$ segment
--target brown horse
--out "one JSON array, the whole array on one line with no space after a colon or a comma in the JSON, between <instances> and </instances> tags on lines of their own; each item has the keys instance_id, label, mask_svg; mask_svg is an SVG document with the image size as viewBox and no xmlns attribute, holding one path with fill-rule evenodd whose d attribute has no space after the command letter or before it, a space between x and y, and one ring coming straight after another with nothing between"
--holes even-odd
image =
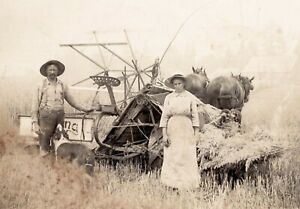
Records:
<instances>
[{"instance_id":1,"label":"brown horse","mask_svg":"<svg viewBox=\"0 0 300 209\"><path fill-rule=\"evenodd\" d=\"M235 109L241 111L245 102L248 102L249 98L250 91L254 89L252 82L255 77L250 78L240 75L236 76L232 75L228 77L222 76L216 78L209 83L206 94L208 103L220 109L230 109L228 110Z\"/></svg>"},{"instance_id":2,"label":"brown horse","mask_svg":"<svg viewBox=\"0 0 300 209\"><path fill-rule=\"evenodd\" d=\"M193 94L202 101L205 102L206 94L206 88L209 82L205 69L203 67L199 68L196 68L192 67L193 73L189 74L190 75L185 76L186 80L186 84L185 86L186 90L192 93Z\"/></svg>"}]
</instances>

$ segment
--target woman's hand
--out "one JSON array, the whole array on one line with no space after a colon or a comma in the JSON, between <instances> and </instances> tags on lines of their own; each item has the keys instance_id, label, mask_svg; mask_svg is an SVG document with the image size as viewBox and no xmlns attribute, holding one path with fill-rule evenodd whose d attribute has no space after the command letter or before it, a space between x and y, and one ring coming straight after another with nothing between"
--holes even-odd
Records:
<instances>
[{"instance_id":1,"label":"woman's hand","mask_svg":"<svg viewBox=\"0 0 300 209\"><path fill-rule=\"evenodd\" d=\"M164 135L163 138L163 143L165 147L169 147L171 144L171 143L167 135Z\"/></svg>"},{"instance_id":2,"label":"woman's hand","mask_svg":"<svg viewBox=\"0 0 300 209\"><path fill-rule=\"evenodd\" d=\"M198 127L194 127L194 135L197 141L199 138L199 128Z\"/></svg>"},{"instance_id":3,"label":"woman's hand","mask_svg":"<svg viewBox=\"0 0 300 209\"><path fill-rule=\"evenodd\" d=\"M164 126L162 130L163 136L163 143L165 147L169 147L171 144L171 143L167 134L167 130Z\"/></svg>"}]
</instances>

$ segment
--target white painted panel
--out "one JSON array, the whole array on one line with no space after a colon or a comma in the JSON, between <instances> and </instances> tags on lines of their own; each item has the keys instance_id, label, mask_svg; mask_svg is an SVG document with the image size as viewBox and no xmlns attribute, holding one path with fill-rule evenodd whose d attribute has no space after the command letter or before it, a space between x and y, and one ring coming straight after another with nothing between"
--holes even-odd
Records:
<instances>
[{"instance_id":1,"label":"white painted panel","mask_svg":"<svg viewBox=\"0 0 300 209\"><path fill-rule=\"evenodd\" d=\"M93 139L92 129L93 125L93 119L88 118L84 119L83 128L83 133L82 130L82 120L81 118L71 117L65 117L64 127L67 132L69 136L70 140L85 141L92 141ZM31 130L32 128L31 117L29 116L21 116L19 117L20 121L19 134L22 136L34 136L34 134Z\"/></svg>"}]
</instances>

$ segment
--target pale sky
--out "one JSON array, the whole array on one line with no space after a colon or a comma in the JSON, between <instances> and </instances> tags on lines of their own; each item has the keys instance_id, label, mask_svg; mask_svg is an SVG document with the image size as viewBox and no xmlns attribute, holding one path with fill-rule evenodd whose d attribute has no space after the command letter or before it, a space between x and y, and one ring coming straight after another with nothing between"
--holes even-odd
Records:
<instances>
[{"instance_id":1,"label":"pale sky","mask_svg":"<svg viewBox=\"0 0 300 209\"><path fill-rule=\"evenodd\" d=\"M222 43L223 47L230 44L230 40L227 40L228 33L236 33L228 29L226 37L221 30L225 27L232 28L243 26L258 31L263 30L270 25L275 25L282 29L287 46L292 50L299 38L300 0L212 0L208 1L198 0L174 0L170 1L162 0L78 0L0 0L0 76L6 69L6 75L21 75L32 72L38 75L40 66L45 62L51 59L61 60L66 66L67 70L64 76L71 81L79 80L74 74L79 74L84 77L98 72L98 68L87 61L71 49L58 46L63 43L76 43L95 42L92 31L97 31L99 42L115 42L126 41L123 31L126 28L136 56L141 66L148 66L156 57L160 57L168 44L181 24L194 10L199 9L188 21L173 43L162 64L162 70L167 69L163 73L168 74L176 64L178 60L175 53L180 54L180 59L187 60L186 64L178 65L183 68L201 64L200 57L207 56L209 47L208 36L214 42ZM79 48L101 63L100 57L97 48ZM111 47L130 61L131 57L128 47ZM124 65L108 54L105 54L106 62L113 66L120 67ZM197 56L190 59L181 53L191 53ZM186 69L174 69L174 71L185 71Z\"/></svg>"}]
</instances>

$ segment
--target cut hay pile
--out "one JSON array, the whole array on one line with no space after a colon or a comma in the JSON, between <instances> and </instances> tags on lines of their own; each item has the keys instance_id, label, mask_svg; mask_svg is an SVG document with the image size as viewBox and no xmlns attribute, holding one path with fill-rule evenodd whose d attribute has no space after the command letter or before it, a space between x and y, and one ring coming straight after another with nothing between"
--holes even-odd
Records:
<instances>
[{"instance_id":1,"label":"cut hay pile","mask_svg":"<svg viewBox=\"0 0 300 209\"><path fill-rule=\"evenodd\" d=\"M235 122L234 119L235 111L224 112L209 105L201 104L198 108L199 114L205 117L205 124L202 129L197 144L197 154L199 166L202 173L213 171L214 172L226 172L229 170L239 170L238 172L246 173L255 166L265 163L270 159L278 156L285 150L286 145L279 141L275 140L271 133L260 128L256 128L250 132L245 132L239 127L239 123Z\"/></svg>"},{"instance_id":2,"label":"cut hay pile","mask_svg":"<svg viewBox=\"0 0 300 209\"><path fill-rule=\"evenodd\" d=\"M271 158L279 156L283 152L286 147L283 143L277 142L274 139L268 132L258 128L249 133L236 133L235 135L225 138L229 129L221 129L211 125L207 125L205 128L205 132L201 134L197 143L198 153L198 160L201 172L217 170L226 170L236 168L242 169L242 172L247 172L254 164L258 164L262 162L265 162Z\"/></svg>"}]
</instances>

